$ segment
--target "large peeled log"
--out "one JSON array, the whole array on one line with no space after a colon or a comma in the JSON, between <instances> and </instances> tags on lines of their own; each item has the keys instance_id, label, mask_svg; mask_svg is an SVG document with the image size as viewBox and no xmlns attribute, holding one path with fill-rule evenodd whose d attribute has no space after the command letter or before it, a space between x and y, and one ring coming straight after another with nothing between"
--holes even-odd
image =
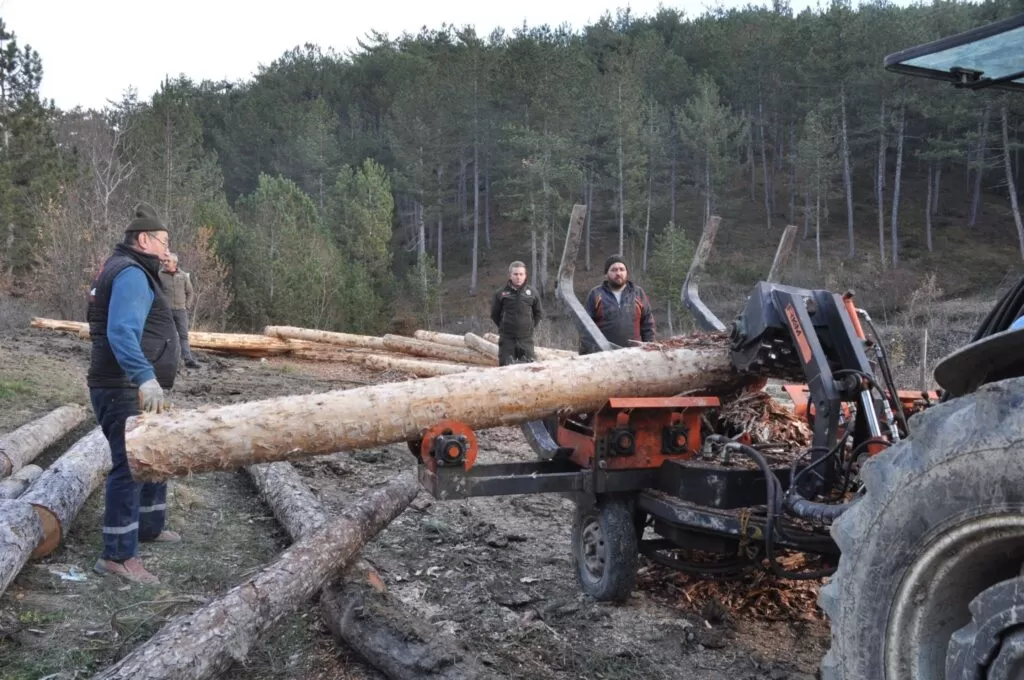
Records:
<instances>
[{"instance_id":1,"label":"large peeled log","mask_svg":"<svg viewBox=\"0 0 1024 680\"><path fill-rule=\"evenodd\" d=\"M33 460L44 450L57 441L84 421L89 411L81 405L70 404L54 410L44 416L0 437L0 477L8 476Z\"/></svg>"},{"instance_id":2,"label":"large peeled log","mask_svg":"<svg viewBox=\"0 0 1024 680\"><path fill-rule=\"evenodd\" d=\"M414 338L430 342L458 347L464 347L466 346L462 335L451 334L447 333L425 330L420 329L414 332Z\"/></svg>"},{"instance_id":3,"label":"large peeled log","mask_svg":"<svg viewBox=\"0 0 1024 680\"><path fill-rule=\"evenodd\" d=\"M44 556L56 549L63 536L91 493L101 484L111 467L111 459L109 447L101 429L97 427L77 442L48 468L17 501L33 505L43 525L46 537L33 551L31 556L36 558Z\"/></svg>"},{"instance_id":4,"label":"large peeled log","mask_svg":"<svg viewBox=\"0 0 1024 680\"><path fill-rule=\"evenodd\" d=\"M145 680L166 679L196 680L213 677L227 669L237 659L243 659L262 633L285 616L299 609L351 560L364 544L378 533L414 499L420 489L414 473L404 473L384 486L366 494L362 499L292 546L260 573L247 579L220 598L192 613L174 618L150 639L114 665L94 676L94 680L103 679Z\"/></svg>"},{"instance_id":5,"label":"large peeled log","mask_svg":"<svg viewBox=\"0 0 1024 680\"><path fill-rule=\"evenodd\" d=\"M0 596L4 592L20 571L37 545L43 541L44 531L42 523L32 505L20 499L0 499Z\"/></svg>"},{"instance_id":6,"label":"large peeled log","mask_svg":"<svg viewBox=\"0 0 1024 680\"><path fill-rule=\"evenodd\" d=\"M295 327L281 326L267 326L264 330L264 335L284 339L292 339L308 341L345 347L371 349L384 349L383 339L378 337L343 333Z\"/></svg>"},{"instance_id":7,"label":"large peeled log","mask_svg":"<svg viewBox=\"0 0 1024 680\"><path fill-rule=\"evenodd\" d=\"M426 429L445 419L454 419L476 429L516 424L549 416L562 411L579 412L597 409L611 396L670 396L693 390L712 392L730 389L744 380L734 372L723 339L698 339L699 345L672 345L626 349L546 362L467 371L461 374L310 395L292 396L163 415L143 415L132 424L126 438L129 462L136 480L155 480L197 472L237 468L256 463L299 459L311 456L417 439Z\"/></svg>"},{"instance_id":8,"label":"large peeled log","mask_svg":"<svg viewBox=\"0 0 1024 680\"><path fill-rule=\"evenodd\" d=\"M383 339L384 347L390 351L402 353L420 357L489 366L497 365L496 359L487 357L466 347L458 347L394 335L385 335Z\"/></svg>"}]
</instances>

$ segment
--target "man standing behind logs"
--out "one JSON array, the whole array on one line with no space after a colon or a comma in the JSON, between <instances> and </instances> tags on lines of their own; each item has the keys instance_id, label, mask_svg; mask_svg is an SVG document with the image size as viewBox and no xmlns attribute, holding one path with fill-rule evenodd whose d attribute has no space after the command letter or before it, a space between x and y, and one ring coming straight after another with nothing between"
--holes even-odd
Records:
<instances>
[{"instance_id":1,"label":"man standing behind logs","mask_svg":"<svg viewBox=\"0 0 1024 680\"><path fill-rule=\"evenodd\" d=\"M541 302L534 289L526 284L527 274L525 263L515 260L509 266L509 279L506 285L496 293L492 304L491 317L499 329L499 365L503 366L519 362L533 362L535 358L533 333L536 326L543 317Z\"/></svg>"},{"instance_id":2,"label":"man standing behind logs","mask_svg":"<svg viewBox=\"0 0 1024 680\"><path fill-rule=\"evenodd\" d=\"M172 312L181 348L181 356L187 368L199 368L199 364L194 358L191 352L189 342L189 319L188 310L192 308L194 300L194 290L189 273L182 271L178 268L178 255L170 252L167 257L162 261L163 267L160 273L160 282L163 290L171 304Z\"/></svg>"},{"instance_id":3,"label":"man standing behind logs","mask_svg":"<svg viewBox=\"0 0 1024 680\"><path fill-rule=\"evenodd\" d=\"M159 281L160 261L169 253L169 233L150 206L141 203L126 230L123 242L115 246L89 291L88 318L93 350L87 378L93 410L111 449L112 468L106 480L103 531L103 553L93 569L102 574L113 574L137 583L158 583L158 578L147 570L137 556L138 541L176 542L181 536L164 528L166 513L166 483L135 483L126 458L125 427L127 418L143 411L160 413L164 406L164 391L172 388L181 354L170 303L161 290Z\"/></svg>"},{"instance_id":4,"label":"man standing behind logs","mask_svg":"<svg viewBox=\"0 0 1024 680\"><path fill-rule=\"evenodd\" d=\"M620 255L612 255L605 260L605 281L591 290L586 298L585 307L586 311L609 342L620 347L630 347L633 341L653 342L655 338L655 323L650 302L642 288L628 280L628 270ZM581 354L591 353L598 350L585 339L581 343Z\"/></svg>"}]
</instances>

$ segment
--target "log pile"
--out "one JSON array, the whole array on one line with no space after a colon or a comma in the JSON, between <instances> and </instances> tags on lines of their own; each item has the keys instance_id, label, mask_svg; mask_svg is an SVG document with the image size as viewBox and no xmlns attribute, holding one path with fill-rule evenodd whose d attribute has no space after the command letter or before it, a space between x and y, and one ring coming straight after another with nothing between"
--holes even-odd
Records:
<instances>
[{"instance_id":1,"label":"log pile","mask_svg":"<svg viewBox=\"0 0 1024 680\"><path fill-rule=\"evenodd\" d=\"M485 341L475 334L475 345L468 344L465 336L417 329L413 337L395 335L371 336L285 326L266 326L263 335L190 331L189 338L192 348L220 354L256 358L283 356L312 361L345 362L365 367L375 371L398 371L418 377L430 377L464 372L473 368L498 366L496 336L494 342ZM88 323L40 318L33 318L30 324L31 328L69 332L84 340L90 339ZM539 361L575 356L574 352L537 347L537 357Z\"/></svg>"},{"instance_id":2,"label":"log pile","mask_svg":"<svg viewBox=\"0 0 1024 680\"><path fill-rule=\"evenodd\" d=\"M55 443L84 421L89 413L85 407L75 404L70 404L54 410L45 416L29 423L5 435L0 436L0 478L13 474L36 458L45 449Z\"/></svg>"}]
</instances>

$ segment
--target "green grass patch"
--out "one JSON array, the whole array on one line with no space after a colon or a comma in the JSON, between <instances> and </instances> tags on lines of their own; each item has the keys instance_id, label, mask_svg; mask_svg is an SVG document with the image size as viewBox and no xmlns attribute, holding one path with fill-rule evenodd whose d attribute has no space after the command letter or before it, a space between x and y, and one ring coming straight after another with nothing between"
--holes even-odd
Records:
<instances>
[{"instance_id":1,"label":"green grass patch","mask_svg":"<svg viewBox=\"0 0 1024 680\"><path fill-rule=\"evenodd\" d=\"M28 394L32 392L32 386L29 381L21 380L14 380L0 379L0 400L8 399L20 394Z\"/></svg>"}]
</instances>

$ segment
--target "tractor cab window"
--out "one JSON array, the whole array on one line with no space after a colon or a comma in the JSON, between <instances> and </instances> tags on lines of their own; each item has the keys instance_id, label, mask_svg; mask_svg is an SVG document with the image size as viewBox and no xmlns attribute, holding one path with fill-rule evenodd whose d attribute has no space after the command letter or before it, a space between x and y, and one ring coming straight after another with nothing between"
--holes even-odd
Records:
<instances>
[{"instance_id":1,"label":"tractor cab window","mask_svg":"<svg viewBox=\"0 0 1024 680\"><path fill-rule=\"evenodd\" d=\"M1014 17L932 42L907 49L885 57L885 68L890 71L944 80L966 89L1003 89L1024 90L1024 13Z\"/></svg>"}]
</instances>

